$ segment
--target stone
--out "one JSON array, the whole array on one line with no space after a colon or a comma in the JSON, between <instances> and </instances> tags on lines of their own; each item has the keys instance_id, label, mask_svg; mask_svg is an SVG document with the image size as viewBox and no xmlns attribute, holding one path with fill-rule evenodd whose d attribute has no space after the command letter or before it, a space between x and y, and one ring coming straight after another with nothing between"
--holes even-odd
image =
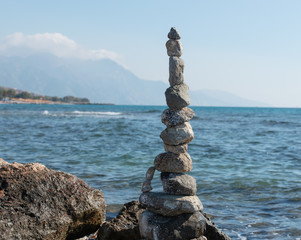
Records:
<instances>
[{"instance_id":1,"label":"stone","mask_svg":"<svg viewBox=\"0 0 301 240\"><path fill-rule=\"evenodd\" d=\"M114 218L101 224L100 228L98 232L98 238L104 240L109 240L113 239L120 240L141 239L139 228L142 213L145 209L145 207L141 205L138 201L131 201L133 202L125 203L123 207L119 214ZM226 234L219 230L206 214L205 212L199 211L206 219L206 226L204 236L211 240L231 240Z\"/></svg>"},{"instance_id":2,"label":"stone","mask_svg":"<svg viewBox=\"0 0 301 240\"><path fill-rule=\"evenodd\" d=\"M165 152L160 154L156 157L154 162L156 170L157 170L161 172L173 172L177 173L188 172L192 170L192 161L190 156L187 152L182 154L177 154L169 152Z\"/></svg>"},{"instance_id":3,"label":"stone","mask_svg":"<svg viewBox=\"0 0 301 240\"><path fill-rule=\"evenodd\" d=\"M87 235L96 231L101 223L105 220L106 212L105 200L102 191L93 188L89 186L83 181L73 175L62 172L49 169L41 164L35 163L23 164L15 163L11 164L0 159L0 239L41 239L45 240L60 239L74 239Z\"/></svg>"},{"instance_id":4,"label":"stone","mask_svg":"<svg viewBox=\"0 0 301 240\"><path fill-rule=\"evenodd\" d=\"M186 144L192 141L194 137L194 134L191 126L189 122L185 122L185 123L173 127L167 128L160 134L160 136L164 143L168 145L179 145Z\"/></svg>"},{"instance_id":5,"label":"stone","mask_svg":"<svg viewBox=\"0 0 301 240\"><path fill-rule=\"evenodd\" d=\"M178 31L175 27L172 27L170 30L169 34L168 32L168 38L170 39L177 40L181 39L181 37Z\"/></svg>"},{"instance_id":6,"label":"stone","mask_svg":"<svg viewBox=\"0 0 301 240\"><path fill-rule=\"evenodd\" d=\"M169 109L164 110L161 116L161 120L163 124L164 124L168 127L171 127L182 124L191 120L194 116L194 111L191 109L187 107L185 107L179 110L172 110L168 108Z\"/></svg>"},{"instance_id":7,"label":"stone","mask_svg":"<svg viewBox=\"0 0 301 240\"><path fill-rule=\"evenodd\" d=\"M181 84L172 86L166 89L165 93L166 101L166 102L168 106L171 110L179 110L190 105L189 87L184 83Z\"/></svg>"},{"instance_id":8,"label":"stone","mask_svg":"<svg viewBox=\"0 0 301 240\"><path fill-rule=\"evenodd\" d=\"M182 54L183 48L181 42L177 40L176 40L171 39L166 42L167 54L169 56L175 56L180 57Z\"/></svg>"},{"instance_id":9,"label":"stone","mask_svg":"<svg viewBox=\"0 0 301 240\"><path fill-rule=\"evenodd\" d=\"M142 192L148 192L152 190L151 181L149 180L145 180L147 181L144 181L142 188Z\"/></svg>"},{"instance_id":10,"label":"stone","mask_svg":"<svg viewBox=\"0 0 301 240\"><path fill-rule=\"evenodd\" d=\"M171 86L182 84L184 81L184 60L178 57L173 56L169 58L169 82Z\"/></svg>"},{"instance_id":11,"label":"stone","mask_svg":"<svg viewBox=\"0 0 301 240\"><path fill-rule=\"evenodd\" d=\"M196 180L192 176L182 173L174 173L162 172L161 175L161 179L163 187L163 191L168 194L177 195L188 195L192 196L195 195L197 190L196 185Z\"/></svg>"},{"instance_id":12,"label":"stone","mask_svg":"<svg viewBox=\"0 0 301 240\"><path fill-rule=\"evenodd\" d=\"M133 201L128 203L124 204L119 214L114 218L101 224L101 225L98 231L98 240L141 240L138 221L141 213L146 209L137 201Z\"/></svg>"},{"instance_id":13,"label":"stone","mask_svg":"<svg viewBox=\"0 0 301 240\"><path fill-rule=\"evenodd\" d=\"M193 213L197 211L203 210L203 206L201 202L197 196L170 195L165 193L157 192L149 192L141 194L139 200L141 204L149 210L157 214L165 216L176 216L180 215L184 213Z\"/></svg>"},{"instance_id":14,"label":"stone","mask_svg":"<svg viewBox=\"0 0 301 240\"><path fill-rule=\"evenodd\" d=\"M174 153L178 154L187 152L188 146L187 144L177 145L170 145L164 144L164 147L165 151Z\"/></svg>"},{"instance_id":15,"label":"stone","mask_svg":"<svg viewBox=\"0 0 301 240\"><path fill-rule=\"evenodd\" d=\"M186 214L182 214L176 217L169 217L158 215L149 211L144 211L140 216L139 225L141 237L150 240L178 240L198 238L203 235L206 227L206 220L204 216L199 212L190 213Z\"/></svg>"},{"instance_id":16,"label":"stone","mask_svg":"<svg viewBox=\"0 0 301 240\"><path fill-rule=\"evenodd\" d=\"M155 170L155 167L151 167L147 170L146 175L146 180L150 180L150 182L153 178Z\"/></svg>"}]
</instances>

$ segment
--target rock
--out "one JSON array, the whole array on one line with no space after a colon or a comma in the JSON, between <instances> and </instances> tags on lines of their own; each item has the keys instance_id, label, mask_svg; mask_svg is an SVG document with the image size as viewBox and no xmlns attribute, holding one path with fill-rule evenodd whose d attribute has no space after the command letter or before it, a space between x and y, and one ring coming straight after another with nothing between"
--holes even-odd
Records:
<instances>
[{"instance_id":1,"label":"rock","mask_svg":"<svg viewBox=\"0 0 301 240\"><path fill-rule=\"evenodd\" d=\"M169 58L169 82L171 86L182 84L184 80L184 60L178 57L173 56Z\"/></svg>"},{"instance_id":2,"label":"rock","mask_svg":"<svg viewBox=\"0 0 301 240\"><path fill-rule=\"evenodd\" d=\"M165 94L168 107L172 110L179 110L190 105L189 87L184 83L181 84L172 86L166 89Z\"/></svg>"},{"instance_id":3,"label":"rock","mask_svg":"<svg viewBox=\"0 0 301 240\"><path fill-rule=\"evenodd\" d=\"M164 144L164 147L165 151L174 153L178 154L187 152L188 146L187 144L178 145L174 146L175 145L170 145Z\"/></svg>"},{"instance_id":4,"label":"rock","mask_svg":"<svg viewBox=\"0 0 301 240\"><path fill-rule=\"evenodd\" d=\"M168 217L155 214L149 211L145 211L140 215L139 224L141 237L145 238L149 240L179 240L197 238L204 234L204 232L206 225L206 220L204 216L199 212L192 213L186 214L182 214L176 217Z\"/></svg>"},{"instance_id":5,"label":"rock","mask_svg":"<svg viewBox=\"0 0 301 240\"><path fill-rule=\"evenodd\" d=\"M181 42L177 40L173 40L171 39L166 42L166 44L167 52L168 56L175 56L180 57L182 54L183 48Z\"/></svg>"},{"instance_id":6,"label":"rock","mask_svg":"<svg viewBox=\"0 0 301 240\"><path fill-rule=\"evenodd\" d=\"M99 236L98 237L100 240L102 235L103 240L109 240L113 239L119 240L123 239L126 240L133 239L131 240L141 239L139 228L138 221L140 214L144 211L145 207L143 207L140 203L136 201L129 202L131 203L126 203L123 207L121 211L116 218L112 219L109 221L103 223L100 227L98 232ZM200 211L204 216L206 220L205 236L210 240L230 240L230 238L224 233L218 229L215 225L204 212ZM199 238L198 240L203 240Z\"/></svg>"},{"instance_id":7,"label":"rock","mask_svg":"<svg viewBox=\"0 0 301 240\"><path fill-rule=\"evenodd\" d=\"M172 173L164 172L162 173L161 174L161 179L163 187L164 192L168 194L183 195L191 195L191 196L195 195L197 190L196 187L196 180L191 176L186 174L180 173Z\"/></svg>"},{"instance_id":8,"label":"rock","mask_svg":"<svg viewBox=\"0 0 301 240\"><path fill-rule=\"evenodd\" d=\"M189 122L185 122L185 123L173 127L167 128L160 134L160 136L164 143L168 145L179 145L186 144L192 141L194 137L194 134L191 126Z\"/></svg>"},{"instance_id":9,"label":"rock","mask_svg":"<svg viewBox=\"0 0 301 240\"><path fill-rule=\"evenodd\" d=\"M70 174L52 170L45 167L44 165L36 163L24 164L15 163L10 164L2 160L0 160L0 239L41 239L45 240L60 239L74 239L87 235L96 231L99 226L105 219L105 213L106 209L104 197L101 190L94 189L86 184L85 182Z\"/></svg>"},{"instance_id":10,"label":"rock","mask_svg":"<svg viewBox=\"0 0 301 240\"><path fill-rule=\"evenodd\" d=\"M169 152L165 152L160 154L156 157L154 162L155 166L156 169L161 172L173 172L177 173L188 172L192 170L192 161L189 154L187 152L182 154L177 154Z\"/></svg>"},{"instance_id":11,"label":"rock","mask_svg":"<svg viewBox=\"0 0 301 240\"><path fill-rule=\"evenodd\" d=\"M133 202L126 203L116 218L112 219L109 221L103 223L100 227L98 234L98 239L101 240L141 240L138 222L139 216L143 212L145 208L140 204L136 201L131 201Z\"/></svg>"},{"instance_id":12,"label":"rock","mask_svg":"<svg viewBox=\"0 0 301 240\"><path fill-rule=\"evenodd\" d=\"M155 167L151 167L147 170L146 175L146 180L150 180L150 182L153 178L155 170Z\"/></svg>"},{"instance_id":13,"label":"rock","mask_svg":"<svg viewBox=\"0 0 301 240\"><path fill-rule=\"evenodd\" d=\"M151 181L149 180L145 180L147 181L144 181L142 188L142 192L148 192L152 190Z\"/></svg>"},{"instance_id":14,"label":"rock","mask_svg":"<svg viewBox=\"0 0 301 240\"><path fill-rule=\"evenodd\" d=\"M204 234L208 240L230 240L232 239L223 232L215 226L215 223L211 221L209 217L208 217L206 213L202 212L202 213L206 219L206 227L205 234Z\"/></svg>"},{"instance_id":15,"label":"rock","mask_svg":"<svg viewBox=\"0 0 301 240\"><path fill-rule=\"evenodd\" d=\"M180 215L184 213L193 213L197 211L203 210L203 206L201 202L197 196L170 195L164 193L158 192L149 192L141 194L139 200L141 204L149 210L157 214L165 216L176 216Z\"/></svg>"},{"instance_id":16,"label":"rock","mask_svg":"<svg viewBox=\"0 0 301 240\"><path fill-rule=\"evenodd\" d=\"M176 28L174 27L173 26L168 34L168 38L170 39L177 40L181 39L180 35Z\"/></svg>"},{"instance_id":17,"label":"rock","mask_svg":"<svg viewBox=\"0 0 301 240\"><path fill-rule=\"evenodd\" d=\"M182 124L185 122L187 122L193 118L194 116L194 111L191 109L187 107L185 107L179 110L174 110L168 109L164 110L161 116L161 120L163 124L164 124L168 127L171 127Z\"/></svg>"}]
</instances>

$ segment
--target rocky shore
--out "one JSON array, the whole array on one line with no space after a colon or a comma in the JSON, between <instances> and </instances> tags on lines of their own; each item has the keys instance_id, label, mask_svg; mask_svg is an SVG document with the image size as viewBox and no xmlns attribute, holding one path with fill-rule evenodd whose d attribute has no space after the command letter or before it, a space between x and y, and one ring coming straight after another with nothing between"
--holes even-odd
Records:
<instances>
[{"instance_id":1,"label":"rocky shore","mask_svg":"<svg viewBox=\"0 0 301 240\"><path fill-rule=\"evenodd\" d=\"M27 239L37 239L50 240L71 239L128 240L142 239L140 235L138 220L141 214L146 210L139 202L133 201L125 204L119 213L115 218L105 221L106 215L106 206L104 197L102 191L88 186L85 182L70 174L49 169L43 165L38 163L23 164L17 163L10 164L0 158L0 239L10 240ZM219 230L203 211L198 212L206 218L204 235L210 240L226 240L230 238Z\"/></svg>"}]
</instances>

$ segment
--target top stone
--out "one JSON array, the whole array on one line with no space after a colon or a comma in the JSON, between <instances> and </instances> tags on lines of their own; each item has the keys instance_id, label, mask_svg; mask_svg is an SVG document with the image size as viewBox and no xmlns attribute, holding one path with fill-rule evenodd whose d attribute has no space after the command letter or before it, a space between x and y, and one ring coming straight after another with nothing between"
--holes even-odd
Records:
<instances>
[{"instance_id":1,"label":"top stone","mask_svg":"<svg viewBox=\"0 0 301 240\"><path fill-rule=\"evenodd\" d=\"M178 31L175 27L172 27L169 33L168 34L168 38L173 40L177 40L181 39L181 37Z\"/></svg>"}]
</instances>

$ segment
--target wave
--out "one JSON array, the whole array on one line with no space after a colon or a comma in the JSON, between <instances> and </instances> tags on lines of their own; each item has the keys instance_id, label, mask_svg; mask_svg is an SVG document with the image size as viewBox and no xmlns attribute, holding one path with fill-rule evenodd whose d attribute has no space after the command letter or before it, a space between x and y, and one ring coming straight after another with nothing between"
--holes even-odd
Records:
<instances>
[{"instance_id":1,"label":"wave","mask_svg":"<svg viewBox=\"0 0 301 240\"><path fill-rule=\"evenodd\" d=\"M100 112L84 111L73 111L72 114L79 115L84 115L91 116L98 115L96 116L101 115L107 115L111 116L120 115L123 113L119 112Z\"/></svg>"}]
</instances>

